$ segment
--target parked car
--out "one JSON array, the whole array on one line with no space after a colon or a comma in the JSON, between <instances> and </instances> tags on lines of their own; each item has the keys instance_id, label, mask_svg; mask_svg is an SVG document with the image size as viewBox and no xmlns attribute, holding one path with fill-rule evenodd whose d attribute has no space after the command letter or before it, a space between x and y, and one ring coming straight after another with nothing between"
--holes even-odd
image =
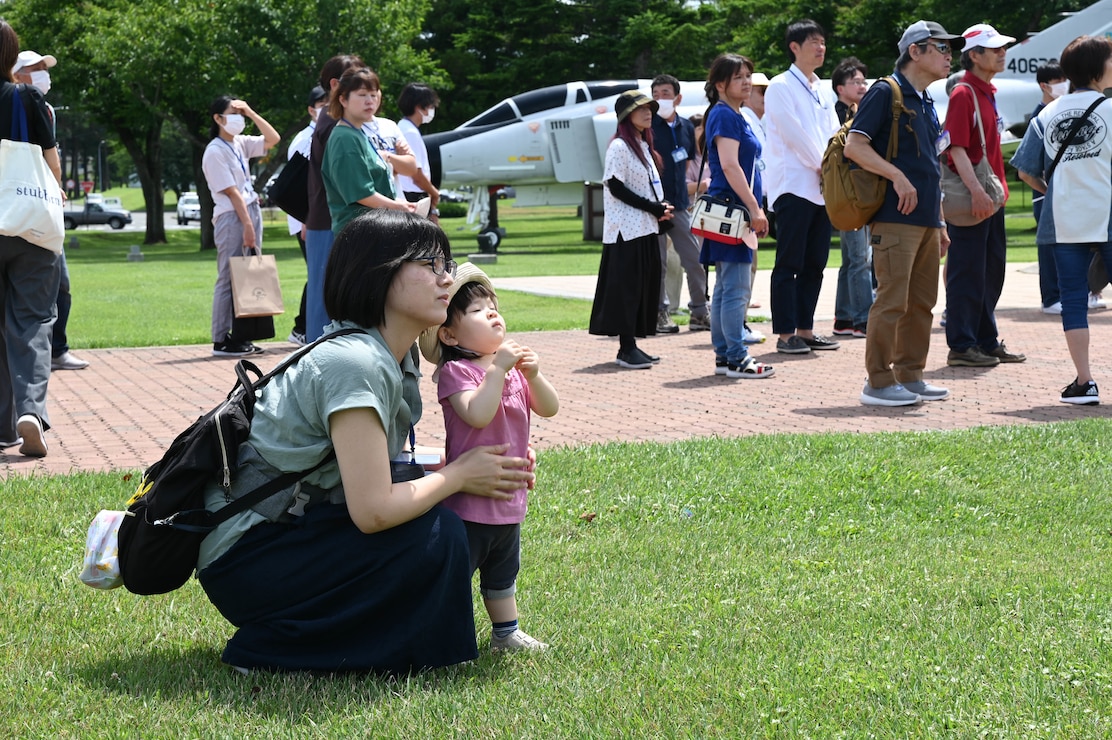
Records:
<instances>
[{"instance_id":1,"label":"parked car","mask_svg":"<svg viewBox=\"0 0 1112 740\"><path fill-rule=\"evenodd\" d=\"M108 207L100 203L86 202L81 208L68 208L63 212L64 228L70 230L79 225L101 225L106 224L116 230L122 229L127 224L133 223L131 213L121 208Z\"/></svg>"},{"instance_id":2,"label":"parked car","mask_svg":"<svg viewBox=\"0 0 1112 740\"><path fill-rule=\"evenodd\" d=\"M199 195L194 192L182 193L177 203L177 216L178 224L183 226L188 224L190 220L196 221L200 221L200 210Z\"/></svg>"},{"instance_id":3,"label":"parked car","mask_svg":"<svg viewBox=\"0 0 1112 740\"><path fill-rule=\"evenodd\" d=\"M440 202L466 202L470 200L471 196L470 190L465 191L462 189L450 189L446 188L440 190Z\"/></svg>"}]
</instances>

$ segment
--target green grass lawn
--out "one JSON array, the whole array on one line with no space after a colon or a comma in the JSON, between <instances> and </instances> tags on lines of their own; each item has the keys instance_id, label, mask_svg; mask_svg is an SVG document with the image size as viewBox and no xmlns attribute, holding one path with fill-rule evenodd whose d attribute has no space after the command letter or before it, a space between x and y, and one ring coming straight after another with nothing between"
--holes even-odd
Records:
<instances>
[{"instance_id":1,"label":"green grass lawn","mask_svg":"<svg viewBox=\"0 0 1112 740\"><path fill-rule=\"evenodd\" d=\"M524 559L518 596L525 630L554 646L544 654L495 656L483 648L476 663L410 677L236 674L219 663L220 650L232 631L194 581L172 594L151 598L87 589L76 580L86 527L98 508L120 508L137 484L130 472L8 478L4 481L0 613L6 636L0 643L0 737L492 737L558 738L937 737L1107 737L1112 735L1112 585L1108 423L1092 420L1063 424L898 434L780 435L661 444L610 444L544 451L523 534ZM81 247L69 252L76 301L70 332L78 348L207 342L215 255L197 251L197 231L173 231L168 245L143 246L144 262L125 261L134 234L80 232ZM508 233L492 276L596 273L600 245L582 243L574 209L503 209ZM590 304L503 293L501 301L516 331L584 326ZM278 258L287 304L293 310L305 275L300 253L277 220L266 230L265 245ZM1015 261L1027 233L1020 206L1009 205L1009 227ZM445 222L458 256L474 248L471 233ZM476 597L478 639L483 647L490 631ZM282 338L293 320L289 312L278 321Z\"/></svg>"},{"instance_id":2,"label":"green grass lawn","mask_svg":"<svg viewBox=\"0 0 1112 740\"><path fill-rule=\"evenodd\" d=\"M128 249L139 240L134 233L80 230L69 235L77 238L79 248L66 247L75 301L69 329L70 345L76 349L209 343L212 289L215 278L215 253L199 251L199 229L168 230L168 244L142 246L143 262L127 262ZM583 241L581 222L574 207L512 207L513 201L502 201L499 220L507 230L496 264L483 266L492 277L597 274L602 244ZM501 306L517 331L585 329L589 320L589 301L538 297L504 290L500 296ZM277 257L287 313L276 318L276 339L284 340L292 328L306 275L305 265L295 240L287 234L282 214L267 213L263 248ZM1008 204L1009 260L1020 262L1037 261L1029 199L1025 206L1018 202ZM474 230L461 219L445 219L443 224L458 262L477 250ZM764 240L759 257L761 266L770 268L774 259L774 241ZM828 266L841 264L836 234ZM121 188L122 192L134 194L137 190Z\"/></svg>"},{"instance_id":3,"label":"green grass lawn","mask_svg":"<svg viewBox=\"0 0 1112 740\"><path fill-rule=\"evenodd\" d=\"M12 479L5 483L0 612L6 635L0 647L0 735L8 737L520 737L535 738L964 737L1108 737L1112 731L1112 575L1107 423L1085 422L919 434L770 436L666 444L612 444L542 452L538 483L523 530L524 559L518 594L524 629L554 646L544 654L494 657L483 647L476 663L413 677L270 675L239 676L220 664L219 653L231 630L194 583L159 598L90 590L77 581L84 531L97 508L118 508L136 485L119 473ZM480 646L490 629L476 600Z\"/></svg>"}]
</instances>

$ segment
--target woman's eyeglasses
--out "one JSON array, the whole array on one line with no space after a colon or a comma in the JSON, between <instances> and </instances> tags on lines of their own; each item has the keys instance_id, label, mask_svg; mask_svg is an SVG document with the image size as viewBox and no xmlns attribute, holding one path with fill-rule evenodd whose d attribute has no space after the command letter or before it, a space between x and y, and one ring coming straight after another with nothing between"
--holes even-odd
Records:
<instances>
[{"instance_id":1,"label":"woman's eyeglasses","mask_svg":"<svg viewBox=\"0 0 1112 740\"><path fill-rule=\"evenodd\" d=\"M413 258L407 261L423 263L430 267L435 275L440 276L446 273L454 277L457 267L457 263L452 260L447 260L442 256L434 257L421 257Z\"/></svg>"}]
</instances>

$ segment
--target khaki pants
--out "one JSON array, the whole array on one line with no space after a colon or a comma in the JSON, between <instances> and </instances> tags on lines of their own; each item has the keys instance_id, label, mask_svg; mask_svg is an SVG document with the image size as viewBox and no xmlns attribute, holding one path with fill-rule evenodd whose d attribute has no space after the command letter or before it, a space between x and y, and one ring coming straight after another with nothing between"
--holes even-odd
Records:
<instances>
[{"instance_id":1,"label":"khaki pants","mask_svg":"<svg viewBox=\"0 0 1112 740\"><path fill-rule=\"evenodd\" d=\"M921 380L929 348L932 323L932 310L937 300L940 236L940 229L878 221L872 225L873 264L878 285L876 299L869 313L866 343L866 367L870 386L877 388Z\"/></svg>"}]
</instances>

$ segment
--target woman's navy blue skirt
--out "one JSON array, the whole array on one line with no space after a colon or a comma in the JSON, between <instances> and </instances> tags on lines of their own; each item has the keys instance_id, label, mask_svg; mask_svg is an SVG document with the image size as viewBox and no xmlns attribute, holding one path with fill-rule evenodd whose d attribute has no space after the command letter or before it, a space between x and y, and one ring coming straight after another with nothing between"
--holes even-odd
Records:
<instances>
[{"instance_id":1,"label":"woman's navy blue skirt","mask_svg":"<svg viewBox=\"0 0 1112 740\"><path fill-rule=\"evenodd\" d=\"M364 534L355 527L345 505L317 505L293 523L261 524L251 529L228 552L199 574L200 583L215 606L237 629L222 655L224 662L240 667L276 670L361 671L399 673L454 664L477 658L466 529L454 513L438 506L416 519L381 533Z\"/></svg>"}]
</instances>

